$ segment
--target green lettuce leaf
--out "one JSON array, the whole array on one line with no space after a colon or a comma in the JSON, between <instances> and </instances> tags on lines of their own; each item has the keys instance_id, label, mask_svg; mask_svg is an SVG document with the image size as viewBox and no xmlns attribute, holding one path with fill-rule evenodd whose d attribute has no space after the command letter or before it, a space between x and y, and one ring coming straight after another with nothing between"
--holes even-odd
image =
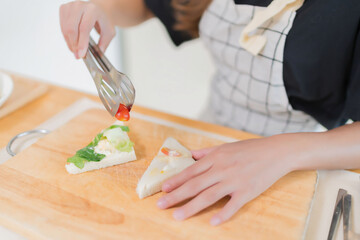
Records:
<instances>
[{"instance_id":1,"label":"green lettuce leaf","mask_svg":"<svg viewBox=\"0 0 360 240\"><path fill-rule=\"evenodd\" d=\"M90 161L94 161L98 162L107 156L106 155L97 153L94 151L94 147L96 147L100 140L107 138L114 147L118 150L124 152L130 152L134 144L131 142L125 132L129 132L129 127L125 126L117 125L112 125L101 133L97 134L93 141L83 148L77 151L75 155L67 159L67 162L72 163L76 166L81 169L83 168L86 162ZM113 129L120 129L118 130L111 130Z\"/></svg>"},{"instance_id":2,"label":"green lettuce leaf","mask_svg":"<svg viewBox=\"0 0 360 240\"><path fill-rule=\"evenodd\" d=\"M77 167L81 169L84 167L85 163L86 161L87 163L87 160L83 158L76 155L67 159L67 162L72 163Z\"/></svg>"},{"instance_id":3,"label":"green lettuce leaf","mask_svg":"<svg viewBox=\"0 0 360 240\"><path fill-rule=\"evenodd\" d=\"M134 143L129 140L125 141L122 141L118 143L118 144L114 147L118 150L122 152L131 152L132 150L133 145L134 147Z\"/></svg>"},{"instance_id":4,"label":"green lettuce leaf","mask_svg":"<svg viewBox=\"0 0 360 240\"><path fill-rule=\"evenodd\" d=\"M106 157L106 155L97 153L94 150L94 148L102 138L103 137L103 133L99 133L88 146L77 151L75 155L67 159L67 162L72 163L76 166L81 169L83 168L85 163L89 161L99 161Z\"/></svg>"},{"instance_id":5,"label":"green lettuce leaf","mask_svg":"<svg viewBox=\"0 0 360 240\"><path fill-rule=\"evenodd\" d=\"M93 148L89 147L84 147L86 148L81 149L76 152L76 156L86 159L88 161L99 161L106 157L106 155L102 154L96 153Z\"/></svg>"},{"instance_id":6,"label":"green lettuce leaf","mask_svg":"<svg viewBox=\"0 0 360 240\"><path fill-rule=\"evenodd\" d=\"M106 157L106 155L102 154L96 153L92 147L85 147L85 148L78 150L75 155L67 159L67 162L72 163L76 166L81 169L83 168L85 163L89 161L99 161Z\"/></svg>"},{"instance_id":7,"label":"green lettuce leaf","mask_svg":"<svg viewBox=\"0 0 360 240\"><path fill-rule=\"evenodd\" d=\"M125 132L129 132L129 127L127 126L115 125L113 125L111 126L106 129L105 130L105 131L108 130L116 128L120 128L121 130Z\"/></svg>"},{"instance_id":8,"label":"green lettuce leaf","mask_svg":"<svg viewBox=\"0 0 360 240\"><path fill-rule=\"evenodd\" d=\"M131 152L134 144L130 140L127 134L121 129L117 127L114 127L114 128L106 130L103 135L103 136L107 138L107 139L113 147L122 152Z\"/></svg>"},{"instance_id":9,"label":"green lettuce leaf","mask_svg":"<svg viewBox=\"0 0 360 240\"><path fill-rule=\"evenodd\" d=\"M98 142L102 139L103 135L103 133L99 133L87 147L93 147L97 146Z\"/></svg>"}]
</instances>

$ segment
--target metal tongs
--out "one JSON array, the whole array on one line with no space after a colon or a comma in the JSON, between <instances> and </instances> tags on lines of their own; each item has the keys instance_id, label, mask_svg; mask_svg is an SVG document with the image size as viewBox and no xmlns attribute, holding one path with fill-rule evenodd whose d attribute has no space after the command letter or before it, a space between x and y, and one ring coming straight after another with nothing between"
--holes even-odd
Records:
<instances>
[{"instance_id":1,"label":"metal tongs","mask_svg":"<svg viewBox=\"0 0 360 240\"><path fill-rule=\"evenodd\" d=\"M347 191L343 189L339 189L336 201L332 219L327 239L330 240L334 239L337 226L339 222L341 215L343 215L343 228L344 240L347 240L352 239L350 240L360 239L360 235L354 232L351 227L350 221L351 217L351 213L352 197L351 195L347 193Z\"/></svg>"},{"instance_id":2,"label":"metal tongs","mask_svg":"<svg viewBox=\"0 0 360 240\"><path fill-rule=\"evenodd\" d=\"M117 71L97 45L94 40L90 36L89 43L89 47L86 54L85 58L83 59L94 81L100 98L103 104L109 113L113 116L115 116L119 108L120 104L125 105L129 111L130 111L134 102L135 96L135 90L133 85L129 78L123 73Z\"/></svg>"}]
</instances>

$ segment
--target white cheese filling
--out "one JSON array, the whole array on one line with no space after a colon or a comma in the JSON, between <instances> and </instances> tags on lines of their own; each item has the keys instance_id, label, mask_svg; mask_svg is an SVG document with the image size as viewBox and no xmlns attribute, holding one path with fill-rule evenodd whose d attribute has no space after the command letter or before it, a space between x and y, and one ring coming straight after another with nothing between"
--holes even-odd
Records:
<instances>
[{"instance_id":1,"label":"white cheese filling","mask_svg":"<svg viewBox=\"0 0 360 240\"><path fill-rule=\"evenodd\" d=\"M84 172L107 167L124 163L131 161L136 160L135 152L133 146L130 152L123 152L116 149L110 142L107 138L99 141L97 145L93 148L95 153L103 154L106 156L101 160L97 162L95 161L91 161L85 162L84 167L81 169L76 166L72 163L69 163L65 165L67 171L72 174L75 174ZM126 133L124 131L125 136L122 137L129 139Z\"/></svg>"},{"instance_id":2,"label":"white cheese filling","mask_svg":"<svg viewBox=\"0 0 360 240\"><path fill-rule=\"evenodd\" d=\"M120 153L120 151L119 151L111 144L110 143L107 139L102 139L104 140L100 140L96 146L94 147L94 151L97 153L106 155L107 156L111 155L112 154L118 152Z\"/></svg>"}]
</instances>

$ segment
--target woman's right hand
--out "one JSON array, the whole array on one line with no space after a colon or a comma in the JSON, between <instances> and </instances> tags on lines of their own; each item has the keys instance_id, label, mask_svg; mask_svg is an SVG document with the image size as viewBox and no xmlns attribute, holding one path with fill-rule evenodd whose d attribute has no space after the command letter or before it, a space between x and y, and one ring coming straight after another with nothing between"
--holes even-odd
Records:
<instances>
[{"instance_id":1,"label":"woman's right hand","mask_svg":"<svg viewBox=\"0 0 360 240\"><path fill-rule=\"evenodd\" d=\"M98 44L101 50L104 52L115 35L115 27L102 9L94 3L91 2L75 1L60 6L60 23L62 32L69 48L74 54L77 59L85 57L86 52L88 47L90 32L94 26L100 36L99 42Z\"/></svg>"}]
</instances>

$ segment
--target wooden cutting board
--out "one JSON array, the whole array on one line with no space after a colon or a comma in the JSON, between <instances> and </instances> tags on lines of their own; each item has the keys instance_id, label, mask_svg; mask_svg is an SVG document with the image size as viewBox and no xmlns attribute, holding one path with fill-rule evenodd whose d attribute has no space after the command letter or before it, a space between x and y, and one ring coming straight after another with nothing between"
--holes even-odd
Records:
<instances>
[{"instance_id":1,"label":"wooden cutting board","mask_svg":"<svg viewBox=\"0 0 360 240\"><path fill-rule=\"evenodd\" d=\"M79 175L69 175L65 169L66 159L79 149L88 144L97 133L114 122L105 111L92 109L77 117L62 127L41 139L38 142L0 166L0 224L33 239L185 239L300 239L303 233L309 208L315 187L316 172L297 172L287 175L256 199L244 206L229 222L217 227L212 227L209 223L211 216L224 206L228 199L224 199L192 218L182 222L175 221L172 217L173 210L159 210L156 206L156 202L163 193L160 193L140 201L135 191L136 184L167 136L173 136L190 149L212 146L223 142L216 139L143 120L133 117L129 123L130 131L129 136L135 144L135 149L138 160L133 162Z\"/></svg>"},{"instance_id":2,"label":"wooden cutting board","mask_svg":"<svg viewBox=\"0 0 360 240\"><path fill-rule=\"evenodd\" d=\"M29 81L25 78L14 75L11 75L14 85L13 91L10 96L6 101L0 108L0 118L1 118L13 112L22 107L28 103L36 99L45 94L49 87L42 83L34 81Z\"/></svg>"}]
</instances>

